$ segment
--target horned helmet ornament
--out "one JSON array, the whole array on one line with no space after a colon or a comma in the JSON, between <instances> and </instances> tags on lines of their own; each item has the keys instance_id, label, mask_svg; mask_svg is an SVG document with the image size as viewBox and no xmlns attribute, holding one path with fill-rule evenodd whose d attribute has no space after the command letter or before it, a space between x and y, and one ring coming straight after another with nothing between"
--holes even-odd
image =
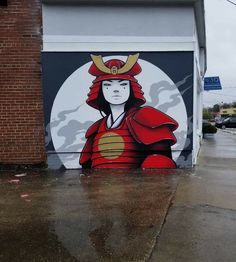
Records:
<instances>
[{"instance_id":1,"label":"horned helmet ornament","mask_svg":"<svg viewBox=\"0 0 236 262\"><path fill-rule=\"evenodd\" d=\"M129 72L136 63L138 59L139 55L138 53L134 55L129 55L126 62L125 63L121 68L117 67L120 65L114 65L110 67L109 67L104 63L101 55L91 55L91 57L94 63L101 72L108 74L116 75L119 74L123 74Z\"/></svg>"}]
</instances>

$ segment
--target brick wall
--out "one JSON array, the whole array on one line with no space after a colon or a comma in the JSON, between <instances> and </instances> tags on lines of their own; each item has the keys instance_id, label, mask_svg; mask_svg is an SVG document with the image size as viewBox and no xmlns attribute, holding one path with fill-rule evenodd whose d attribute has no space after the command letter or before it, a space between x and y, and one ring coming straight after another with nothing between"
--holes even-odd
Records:
<instances>
[{"instance_id":1,"label":"brick wall","mask_svg":"<svg viewBox=\"0 0 236 262\"><path fill-rule=\"evenodd\" d=\"M46 159L44 144L43 107L41 80L41 56L40 52L41 48L41 0L8 0L8 7L0 6L0 164L37 164L44 163Z\"/></svg>"}]
</instances>

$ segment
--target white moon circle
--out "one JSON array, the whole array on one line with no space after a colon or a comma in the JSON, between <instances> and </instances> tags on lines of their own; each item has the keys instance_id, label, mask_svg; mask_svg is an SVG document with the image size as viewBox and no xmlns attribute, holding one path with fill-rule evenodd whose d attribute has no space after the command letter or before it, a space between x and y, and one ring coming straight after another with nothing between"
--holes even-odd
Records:
<instances>
[{"instance_id":1,"label":"white moon circle","mask_svg":"<svg viewBox=\"0 0 236 262\"><path fill-rule=\"evenodd\" d=\"M72 73L65 81L60 88L56 96L52 107L50 121L50 126L52 141L56 152L61 161L66 168L75 169L80 168L79 160L80 154L86 141L84 137L87 129L94 122L101 118L99 111L94 109L86 104L87 95L95 77L88 73L89 68L93 62L88 62ZM136 77L141 86L147 101L146 105L150 105L160 110L165 109L164 113L170 116L178 122L179 126L174 135L182 133L181 137L172 148L172 157L176 161L184 147L187 135L187 115L185 105L181 95L177 87L166 73L156 66L146 60L140 59L138 61L143 71ZM120 59L126 62L127 56L108 56L103 58L105 62L110 59ZM157 97L152 94L159 94Z\"/></svg>"}]
</instances>

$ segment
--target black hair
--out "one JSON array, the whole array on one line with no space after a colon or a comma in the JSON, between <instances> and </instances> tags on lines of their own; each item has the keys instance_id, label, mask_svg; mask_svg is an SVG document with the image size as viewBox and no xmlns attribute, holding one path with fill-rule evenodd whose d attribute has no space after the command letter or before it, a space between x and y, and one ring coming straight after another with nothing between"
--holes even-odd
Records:
<instances>
[{"instance_id":1,"label":"black hair","mask_svg":"<svg viewBox=\"0 0 236 262\"><path fill-rule=\"evenodd\" d=\"M101 113L101 111L103 112L107 115L111 114L110 104L106 101L102 90L102 81L100 84L99 94L98 95L97 104ZM133 107L136 102L134 94L132 87L132 84L129 80L130 84L130 95L128 99L125 104L125 112L129 110L129 109Z\"/></svg>"}]
</instances>

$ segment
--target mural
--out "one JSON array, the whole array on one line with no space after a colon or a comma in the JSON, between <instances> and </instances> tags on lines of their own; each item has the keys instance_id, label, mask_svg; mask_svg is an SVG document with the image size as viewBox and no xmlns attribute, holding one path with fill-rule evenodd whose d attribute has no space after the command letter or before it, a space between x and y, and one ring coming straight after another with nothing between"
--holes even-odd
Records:
<instances>
[{"instance_id":1,"label":"mural","mask_svg":"<svg viewBox=\"0 0 236 262\"><path fill-rule=\"evenodd\" d=\"M192 64L192 52L149 53L143 52L134 54L126 53L108 53L92 54L84 51L83 53L72 53L76 56L71 57L71 53L43 53L43 73L45 112L46 134L45 138L48 155L49 168L58 168L62 166L66 168L153 168L171 168L191 166L192 136ZM169 55L185 58L186 63L181 67L172 67L177 63L182 64L180 59L172 61L163 59L163 53L167 59ZM66 58L58 63L52 57L57 59L62 57Z\"/></svg>"},{"instance_id":2,"label":"mural","mask_svg":"<svg viewBox=\"0 0 236 262\"><path fill-rule=\"evenodd\" d=\"M88 129L86 135L87 141L83 149L80 159L80 164L84 167L107 168L135 168L139 167L146 168L175 168L176 166L172 159L171 150L171 146L177 142L173 132L178 126L177 122L165 114L158 110L151 107L139 107L147 102L143 95L142 88L134 77L141 72L141 68L137 61L139 54L134 55L129 55L126 62L116 59L112 59L104 63L101 56L92 56L93 63L89 69L89 73L96 77L88 95L87 103L92 107L107 115L96 122Z\"/></svg>"}]
</instances>

